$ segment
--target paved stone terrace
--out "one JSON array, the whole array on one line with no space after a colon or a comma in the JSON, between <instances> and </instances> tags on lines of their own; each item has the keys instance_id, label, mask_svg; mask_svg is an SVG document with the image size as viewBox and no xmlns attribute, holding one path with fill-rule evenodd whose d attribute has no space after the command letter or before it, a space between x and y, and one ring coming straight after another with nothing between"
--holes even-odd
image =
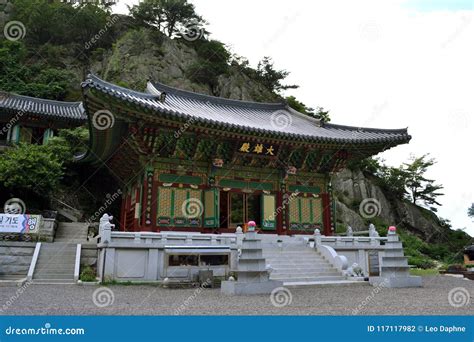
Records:
<instances>
[{"instance_id":1,"label":"paved stone terrace","mask_svg":"<svg viewBox=\"0 0 474 342\"><path fill-rule=\"evenodd\" d=\"M358 309L358 315L472 315L474 311L474 281L465 280L446 276L423 277L424 288L387 289L368 286L354 286L291 288L292 303L280 308L273 306L269 295L237 296L231 297L220 294L220 289L164 289L157 286L139 285L112 285L107 287L113 292L114 301L111 305L101 308L93 303L93 293L101 286L53 285L28 285L22 294L18 295L18 286L0 286L0 311L0 315L173 315L177 314L186 315L351 315ZM448 291L458 287L464 288L471 294L469 303L459 308L452 307L448 301ZM107 300L103 296L102 303ZM7 302L12 302L9 306Z\"/></svg>"}]
</instances>

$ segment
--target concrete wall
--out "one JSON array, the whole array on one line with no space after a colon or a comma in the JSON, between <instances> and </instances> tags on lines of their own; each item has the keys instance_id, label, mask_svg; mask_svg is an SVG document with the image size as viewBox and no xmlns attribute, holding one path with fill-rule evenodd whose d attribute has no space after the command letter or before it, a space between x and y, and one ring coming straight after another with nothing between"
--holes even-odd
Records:
<instances>
[{"instance_id":1,"label":"concrete wall","mask_svg":"<svg viewBox=\"0 0 474 342\"><path fill-rule=\"evenodd\" d=\"M214 276L223 277L229 274L231 269L236 268L237 252L237 240L235 235L198 234L194 233L182 234L139 233L112 232L106 243L98 243L99 256L97 263L97 270L100 278L106 280L131 281L159 281L167 278L185 280L196 280L200 270L212 270ZM195 255L197 254L203 255L222 254L227 254L229 258L229 265L205 266L168 266L169 255Z\"/></svg>"},{"instance_id":2,"label":"concrete wall","mask_svg":"<svg viewBox=\"0 0 474 342\"><path fill-rule=\"evenodd\" d=\"M0 275L17 276L24 276L26 277L32 258L36 244L32 242L0 242Z\"/></svg>"},{"instance_id":3,"label":"concrete wall","mask_svg":"<svg viewBox=\"0 0 474 342\"><path fill-rule=\"evenodd\" d=\"M358 246L357 248L351 247L333 247L339 255L343 255L347 258L349 267L356 263L363 269L364 275L369 276L369 253L374 252L378 252L378 265L382 264L381 263L381 258L384 254L384 246Z\"/></svg>"}]
</instances>

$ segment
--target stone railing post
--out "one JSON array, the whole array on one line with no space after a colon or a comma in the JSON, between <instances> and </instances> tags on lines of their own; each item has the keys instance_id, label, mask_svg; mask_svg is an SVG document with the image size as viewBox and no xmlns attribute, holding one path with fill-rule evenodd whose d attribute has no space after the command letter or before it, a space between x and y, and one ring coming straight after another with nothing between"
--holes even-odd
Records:
<instances>
[{"instance_id":1,"label":"stone railing post","mask_svg":"<svg viewBox=\"0 0 474 342\"><path fill-rule=\"evenodd\" d=\"M134 238L134 243L140 244L141 242L141 234L139 233L135 233Z\"/></svg>"},{"instance_id":2,"label":"stone railing post","mask_svg":"<svg viewBox=\"0 0 474 342\"><path fill-rule=\"evenodd\" d=\"M239 249L242 245L242 243L244 236L242 229L239 225L236 229L236 234L237 242L236 240L237 246Z\"/></svg>"},{"instance_id":3,"label":"stone railing post","mask_svg":"<svg viewBox=\"0 0 474 342\"><path fill-rule=\"evenodd\" d=\"M316 247L322 244L321 234L319 229L315 229L314 234L315 247Z\"/></svg>"}]
</instances>

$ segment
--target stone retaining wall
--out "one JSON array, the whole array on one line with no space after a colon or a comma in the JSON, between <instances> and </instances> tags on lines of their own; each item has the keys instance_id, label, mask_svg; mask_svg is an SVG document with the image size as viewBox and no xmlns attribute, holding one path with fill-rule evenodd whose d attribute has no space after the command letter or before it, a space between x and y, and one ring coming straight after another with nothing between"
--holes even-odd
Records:
<instances>
[{"instance_id":1,"label":"stone retaining wall","mask_svg":"<svg viewBox=\"0 0 474 342\"><path fill-rule=\"evenodd\" d=\"M28 272L36 244L32 242L0 242L0 275L26 276Z\"/></svg>"},{"instance_id":2,"label":"stone retaining wall","mask_svg":"<svg viewBox=\"0 0 474 342\"><path fill-rule=\"evenodd\" d=\"M96 244L83 244L81 248L81 259L80 261L81 267L88 266L90 266L94 268L97 266L97 257L98 253L97 246Z\"/></svg>"}]
</instances>

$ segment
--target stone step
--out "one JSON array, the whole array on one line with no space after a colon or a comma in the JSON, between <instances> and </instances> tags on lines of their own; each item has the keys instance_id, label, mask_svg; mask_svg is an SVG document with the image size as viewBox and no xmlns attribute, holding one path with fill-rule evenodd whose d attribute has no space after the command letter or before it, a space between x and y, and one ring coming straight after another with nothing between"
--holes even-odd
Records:
<instances>
[{"instance_id":1,"label":"stone step","mask_svg":"<svg viewBox=\"0 0 474 342\"><path fill-rule=\"evenodd\" d=\"M51 250L55 249L74 248L75 248L76 244L72 243L60 243L54 242L52 243L46 243L42 244L41 249L42 250L51 249Z\"/></svg>"},{"instance_id":2,"label":"stone step","mask_svg":"<svg viewBox=\"0 0 474 342\"><path fill-rule=\"evenodd\" d=\"M341 281L346 280L346 278L340 275L338 276L324 276L310 277L290 278L286 279L280 278L275 279L271 277L269 279L273 280L283 281L284 284L289 283L310 282L331 281Z\"/></svg>"},{"instance_id":3,"label":"stone step","mask_svg":"<svg viewBox=\"0 0 474 342\"><path fill-rule=\"evenodd\" d=\"M266 255L270 255L268 256L275 255L286 255L290 256L309 255L319 255L315 250L301 251L273 251L265 250L264 248L263 253Z\"/></svg>"},{"instance_id":4,"label":"stone step","mask_svg":"<svg viewBox=\"0 0 474 342\"><path fill-rule=\"evenodd\" d=\"M58 225L58 227L88 227L89 225L89 223L83 222L59 222Z\"/></svg>"},{"instance_id":5,"label":"stone step","mask_svg":"<svg viewBox=\"0 0 474 342\"><path fill-rule=\"evenodd\" d=\"M74 259L73 260L69 262L57 263L44 263L36 265L35 270L35 271L48 270L68 269L74 269L75 263Z\"/></svg>"},{"instance_id":6,"label":"stone step","mask_svg":"<svg viewBox=\"0 0 474 342\"><path fill-rule=\"evenodd\" d=\"M74 256L76 253L76 248L73 249L75 250L70 249L60 250L61 249L55 250L45 250L41 249L40 252L40 257L43 256L51 257L64 255L65 256Z\"/></svg>"},{"instance_id":7,"label":"stone step","mask_svg":"<svg viewBox=\"0 0 474 342\"><path fill-rule=\"evenodd\" d=\"M55 242L67 242L76 244L80 244L88 242L87 239L88 238L61 238L59 239L55 239Z\"/></svg>"},{"instance_id":8,"label":"stone step","mask_svg":"<svg viewBox=\"0 0 474 342\"><path fill-rule=\"evenodd\" d=\"M315 272L321 272L330 270L331 271L337 271L334 267L330 265L326 265L321 267L310 267L306 268L300 267L297 268L293 267L294 268L289 267L281 268L279 267L277 268L272 265L269 266L273 269L273 272L288 273L294 273Z\"/></svg>"},{"instance_id":9,"label":"stone step","mask_svg":"<svg viewBox=\"0 0 474 342\"><path fill-rule=\"evenodd\" d=\"M342 276L339 272L333 271L324 271L322 272L318 272L296 273L278 273L272 272L271 274L271 278L276 280L283 279L305 278L312 278L322 276Z\"/></svg>"},{"instance_id":10,"label":"stone step","mask_svg":"<svg viewBox=\"0 0 474 342\"><path fill-rule=\"evenodd\" d=\"M74 277L74 272L64 272L50 273L43 272L35 274L34 273L33 279L73 279Z\"/></svg>"},{"instance_id":11,"label":"stone step","mask_svg":"<svg viewBox=\"0 0 474 342\"><path fill-rule=\"evenodd\" d=\"M75 231L64 231L58 230L60 231L57 231L55 236L58 237L76 236L87 236L87 232Z\"/></svg>"},{"instance_id":12,"label":"stone step","mask_svg":"<svg viewBox=\"0 0 474 342\"><path fill-rule=\"evenodd\" d=\"M354 286L371 286L365 281L356 281L341 279L337 279L333 280L326 280L304 281L287 281L283 283L284 286L289 288L293 287L320 286L349 286L347 285Z\"/></svg>"},{"instance_id":13,"label":"stone step","mask_svg":"<svg viewBox=\"0 0 474 342\"><path fill-rule=\"evenodd\" d=\"M327 262L325 259L321 258L306 258L302 259L290 258L282 258L284 257L278 258L271 258L265 257L266 260L271 261L278 263L292 263L307 264L311 264L317 262Z\"/></svg>"},{"instance_id":14,"label":"stone step","mask_svg":"<svg viewBox=\"0 0 474 342\"><path fill-rule=\"evenodd\" d=\"M59 262L41 264L37 264L35 268L35 271L48 270L55 270L64 269L68 270L70 269L74 269L75 264L74 260L71 262L67 262L57 263Z\"/></svg>"},{"instance_id":15,"label":"stone step","mask_svg":"<svg viewBox=\"0 0 474 342\"><path fill-rule=\"evenodd\" d=\"M68 233L60 232L62 233L58 233L54 236L57 238L77 237L87 237L87 234L85 233L77 233L79 232L72 233Z\"/></svg>"},{"instance_id":16,"label":"stone step","mask_svg":"<svg viewBox=\"0 0 474 342\"><path fill-rule=\"evenodd\" d=\"M297 269L299 268L304 269L323 268L328 266L332 267L332 265L328 263L316 263L308 264L288 263L284 263L286 264L280 263L276 263L268 262L267 260L266 265L270 265L272 268L277 269Z\"/></svg>"}]
</instances>

